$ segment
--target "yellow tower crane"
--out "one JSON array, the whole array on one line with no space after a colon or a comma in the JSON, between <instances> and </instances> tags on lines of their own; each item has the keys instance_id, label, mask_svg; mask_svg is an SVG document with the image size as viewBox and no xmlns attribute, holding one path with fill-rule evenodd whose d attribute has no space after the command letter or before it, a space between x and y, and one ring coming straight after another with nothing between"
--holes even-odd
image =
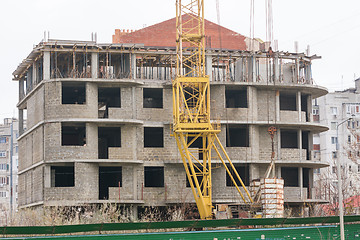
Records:
<instances>
[{"instance_id":1,"label":"yellow tower crane","mask_svg":"<svg viewBox=\"0 0 360 240\"><path fill-rule=\"evenodd\" d=\"M204 0L176 0L176 32L177 54L176 77L173 81L172 85L173 93L173 134L176 140L187 176L190 185L200 214L201 219L210 219L213 217L212 194L212 183L211 178L212 158L217 158L225 168L237 190L245 203L253 203L253 200L236 170L220 141L217 135L220 131L220 124L211 124L210 113L210 87L209 76L206 75L205 64L205 43ZM246 198L237 184L235 178L241 184L248 198Z\"/></svg>"}]
</instances>

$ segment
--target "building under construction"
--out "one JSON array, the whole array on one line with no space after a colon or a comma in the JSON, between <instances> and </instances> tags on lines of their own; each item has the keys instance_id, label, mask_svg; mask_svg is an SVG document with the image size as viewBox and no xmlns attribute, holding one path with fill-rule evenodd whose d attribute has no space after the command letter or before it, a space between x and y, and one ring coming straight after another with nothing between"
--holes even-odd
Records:
<instances>
[{"instance_id":1,"label":"building under construction","mask_svg":"<svg viewBox=\"0 0 360 240\"><path fill-rule=\"evenodd\" d=\"M172 100L172 85L176 67L175 18L135 31L116 30L111 44L101 44L94 41L66 41L47 39L38 44L14 72L14 80L19 82L19 195L19 208L35 206L74 206L112 202L130 206L136 211L137 207L150 206L170 206L194 202L175 139L170 135L173 117ZM285 208L293 209L293 214L300 214L304 206L310 206L323 201L315 198L313 186L313 170L327 165L313 155L313 134L324 131L328 128L312 121L312 100L326 94L328 90L313 83L311 63L319 57L301 53L293 53L269 50L267 45L259 40L253 40L205 20L206 38L206 74L210 77L212 121L222 124L218 136L246 186L265 175L274 151L276 177L284 179L284 194ZM216 160L212 162L212 203L240 207L244 204L224 168ZM268 130L270 126L276 127L273 143ZM27 122L27 130L22 129L25 118ZM201 159L201 151L197 157ZM250 44L254 47L249 51Z\"/></svg>"}]
</instances>

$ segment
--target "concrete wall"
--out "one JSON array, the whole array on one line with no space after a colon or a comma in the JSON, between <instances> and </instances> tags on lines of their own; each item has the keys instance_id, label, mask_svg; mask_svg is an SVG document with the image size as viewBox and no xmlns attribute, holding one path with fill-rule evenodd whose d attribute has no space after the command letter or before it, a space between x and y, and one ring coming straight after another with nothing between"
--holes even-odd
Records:
<instances>
[{"instance_id":1,"label":"concrete wall","mask_svg":"<svg viewBox=\"0 0 360 240\"><path fill-rule=\"evenodd\" d=\"M144 201L144 205L163 205L170 203L194 202L191 190L185 186L186 176L174 137L170 135L170 125L172 121L172 91L169 82L155 80L115 79L97 79L97 53L92 53L92 68L93 74L92 79L50 79L48 71L50 67L47 54L44 72L45 79L33 94L22 105L28 108L28 131L19 141L19 170L22 171L19 178L20 204L24 205L44 201L53 204L69 201L95 202L99 200L99 166L122 166L122 186L120 190L120 201ZM248 86L246 82L214 82L211 86L211 118L222 121L221 132L218 136L234 164L248 163L250 170L250 180L264 176L271 157L271 138L267 131L269 126L274 123L280 124L280 132L284 121L287 125L305 122L305 112L279 110L279 92L264 84L263 80L251 82ZM227 187L225 169L218 164L214 164L213 175L213 202L242 202L234 187ZM121 107L109 109L108 119L98 118L98 89L100 87L121 87ZM109 160L98 158L98 127L115 127L121 127L121 147L109 147ZM62 123L83 123L86 127L86 143L82 146L62 146L61 139ZM63 81L85 81L86 89L86 104L62 104L62 85ZM51 187L51 166L59 166L65 164L75 164L75 187ZM249 132L249 147L226 147L226 125L247 125ZM275 158L289 164L305 160L306 151L302 149L281 149L279 145L279 132L274 139ZM144 166L164 166L165 187L160 188L144 188ZM244 108L226 108L225 89L247 89L248 106ZM143 108L143 88L163 88L163 108ZM158 148L144 147L144 127L163 127L164 147ZM284 82L293 84L297 82L292 73L293 65L284 65ZM109 199L114 201L119 199L119 187L109 187ZM265 76L264 65L261 65L260 78ZM277 166L276 171L278 176L281 168ZM213 150L213 160L218 160ZM303 89L299 88L298 97ZM132 65L134 71L134 59Z\"/></svg>"}]
</instances>

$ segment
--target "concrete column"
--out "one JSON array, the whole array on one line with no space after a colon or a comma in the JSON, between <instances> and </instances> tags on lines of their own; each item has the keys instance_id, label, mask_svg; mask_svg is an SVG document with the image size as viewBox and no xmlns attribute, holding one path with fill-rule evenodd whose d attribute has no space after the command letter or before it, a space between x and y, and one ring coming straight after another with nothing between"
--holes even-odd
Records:
<instances>
[{"instance_id":1,"label":"concrete column","mask_svg":"<svg viewBox=\"0 0 360 240\"><path fill-rule=\"evenodd\" d=\"M211 83L212 79L212 56L208 55L206 55L205 63L206 65L206 75L210 76L209 77L209 80Z\"/></svg>"},{"instance_id":2,"label":"concrete column","mask_svg":"<svg viewBox=\"0 0 360 240\"><path fill-rule=\"evenodd\" d=\"M278 53L275 53L274 60L274 82L279 82L279 60Z\"/></svg>"},{"instance_id":3,"label":"concrete column","mask_svg":"<svg viewBox=\"0 0 360 240\"><path fill-rule=\"evenodd\" d=\"M248 97L248 111L250 119L250 121L257 121L258 115L257 104L258 106L257 99L257 90L255 87L249 86L247 87Z\"/></svg>"},{"instance_id":4,"label":"concrete column","mask_svg":"<svg viewBox=\"0 0 360 240\"><path fill-rule=\"evenodd\" d=\"M307 111L308 119L309 121L307 122L313 122L312 106L312 97L310 94L307 98Z\"/></svg>"},{"instance_id":5,"label":"concrete column","mask_svg":"<svg viewBox=\"0 0 360 240\"><path fill-rule=\"evenodd\" d=\"M300 129L298 129L298 143L299 155L299 159L301 162L303 158L302 153L302 130Z\"/></svg>"},{"instance_id":6,"label":"concrete column","mask_svg":"<svg viewBox=\"0 0 360 240\"><path fill-rule=\"evenodd\" d=\"M277 175L276 176L277 178L281 178L281 167L280 167L276 165L275 164L276 169L275 167L276 173Z\"/></svg>"},{"instance_id":7,"label":"concrete column","mask_svg":"<svg viewBox=\"0 0 360 240\"><path fill-rule=\"evenodd\" d=\"M298 83L299 79L299 59L295 59L295 74L294 78L295 76L294 83Z\"/></svg>"},{"instance_id":8,"label":"concrete column","mask_svg":"<svg viewBox=\"0 0 360 240\"><path fill-rule=\"evenodd\" d=\"M131 100L132 106L132 118L135 119L137 118L137 113L136 109L137 111L136 105L137 101L136 103L136 89L137 88L133 87L131 89L131 94L132 102Z\"/></svg>"},{"instance_id":9,"label":"concrete column","mask_svg":"<svg viewBox=\"0 0 360 240\"><path fill-rule=\"evenodd\" d=\"M137 159L137 153L138 149L137 145L138 141L137 136L137 128L136 126L132 126L131 128L132 144L133 160L136 161Z\"/></svg>"},{"instance_id":10,"label":"concrete column","mask_svg":"<svg viewBox=\"0 0 360 240\"><path fill-rule=\"evenodd\" d=\"M306 159L309 160L313 160L313 156L314 158L313 153L313 133L311 132L309 132L308 137L309 148L310 154L310 159Z\"/></svg>"},{"instance_id":11,"label":"concrete column","mask_svg":"<svg viewBox=\"0 0 360 240\"><path fill-rule=\"evenodd\" d=\"M24 79L20 79L22 80L19 80L19 101L20 101L24 98L25 94L24 89Z\"/></svg>"},{"instance_id":12,"label":"concrete column","mask_svg":"<svg viewBox=\"0 0 360 240\"><path fill-rule=\"evenodd\" d=\"M33 68L32 72L33 86L34 87L38 84L37 77L37 73L38 75L37 70L38 70L37 68L37 64L35 63L32 64L32 70Z\"/></svg>"},{"instance_id":13,"label":"concrete column","mask_svg":"<svg viewBox=\"0 0 360 240\"><path fill-rule=\"evenodd\" d=\"M86 150L84 151L91 151L90 158L93 159L97 159L98 157L98 126L94 123L86 123Z\"/></svg>"},{"instance_id":14,"label":"concrete column","mask_svg":"<svg viewBox=\"0 0 360 240\"><path fill-rule=\"evenodd\" d=\"M298 120L300 123L302 119L301 118L301 93L299 90L296 94L296 100L298 115Z\"/></svg>"},{"instance_id":15,"label":"concrete column","mask_svg":"<svg viewBox=\"0 0 360 240\"><path fill-rule=\"evenodd\" d=\"M235 81L240 82L244 81L243 70L243 58L240 59L239 59L235 62L234 67L235 65Z\"/></svg>"},{"instance_id":16,"label":"concrete column","mask_svg":"<svg viewBox=\"0 0 360 240\"><path fill-rule=\"evenodd\" d=\"M281 158L281 129L277 129L277 135L276 133L277 143L277 160L280 160Z\"/></svg>"},{"instance_id":17,"label":"concrete column","mask_svg":"<svg viewBox=\"0 0 360 240\"><path fill-rule=\"evenodd\" d=\"M253 56L252 55L251 60L249 63L250 64L249 69L250 76L249 79L250 82L256 82L256 58L257 57Z\"/></svg>"},{"instance_id":18,"label":"concrete column","mask_svg":"<svg viewBox=\"0 0 360 240\"><path fill-rule=\"evenodd\" d=\"M309 63L306 67L306 77L307 83L311 83L311 62L309 62Z\"/></svg>"},{"instance_id":19,"label":"concrete column","mask_svg":"<svg viewBox=\"0 0 360 240\"><path fill-rule=\"evenodd\" d=\"M98 163L91 163L75 162L74 166L75 170L75 187L78 191L78 196L74 196L75 199L80 200L97 200L99 197L99 168Z\"/></svg>"},{"instance_id":20,"label":"concrete column","mask_svg":"<svg viewBox=\"0 0 360 240\"><path fill-rule=\"evenodd\" d=\"M44 53L43 60L43 79L45 80L49 80L50 78L50 53L49 51L45 51Z\"/></svg>"},{"instance_id":21,"label":"concrete column","mask_svg":"<svg viewBox=\"0 0 360 240\"><path fill-rule=\"evenodd\" d=\"M51 187L51 166L49 165L45 165L44 168L44 188L48 188Z\"/></svg>"},{"instance_id":22,"label":"concrete column","mask_svg":"<svg viewBox=\"0 0 360 240\"><path fill-rule=\"evenodd\" d=\"M131 66L132 67L130 67L132 79L136 79L136 54L132 53L131 52L130 58L131 64L130 62Z\"/></svg>"},{"instance_id":23,"label":"concrete column","mask_svg":"<svg viewBox=\"0 0 360 240\"><path fill-rule=\"evenodd\" d=\"M250 182L255 179L256 179L260 178L259 173L258 166L255 165L257 164L249 164L249 176Z\"/></svg>"},{"instance_id":24,"label":"concrete column","mask_svg":"<svg viewBox=\"0 0 360 240\"><path fill-rule=\"evenodd\" d=\"M93 117L96 118L98 118L98 85L95 83L91 82L87 82L86 85L86 102L87 108L89 108Z\"/></svg>"},{"instance_id":25,"label":"concrete column","mask_svg":"<svg viewBox=\"0 0 360 240\"><path fill-rule=\"evenodd\" d=\"M23 134L24 130L24 124L23 113L23 109L19 109L18 111L19 123L19 136L21 136Z\"/></svg>"},{"instance_id":26,"label":"concrete column","mask_svg":"<svg viewBox=\"0 0 360 240\"><path fill-rule=\"evenodd\" d=\"M309 190L310 196L307 197L310 199L314 198L313 197L313 193L312 195L313 191L314 184L313 180L314 182L314 176L313 178L314 173L314 169L312 168L310 168L309 171L309 184L310 192Z\"/></svg>"},{"instance_id":27,"label":"concrete column","mask_svg":"<svg viewBox=\"0 0 360 240\"><path fill-rule=\"evenodd\" d=\"M134 205L130 207L131 209L131 213L132 213L130 217L131 218L130 221L133 222L137 220L138 220L138 206L136 205Z\"/></svg>"},{"instance_id":28,"label":"concrete column","mask_svg":"<svg viewBox=\"0 0 360 240\"><path fill-rule=\"evenodd\" d=\"M137 200L138 198L138 193L137 189L138 183L137 179L138 181L138 176L137 167L135 166L131 169L133 169L133 175L132 173L133 177L133 200Z\"/></svg>"},{"instance_id":29,"label":"concrete column","mask_svg":"<svg viewBox=\"0 0 360 240\"><path fill-rule=\"evenodd\" d=\"M92 52L91 55L91 72L92 78L98 78L98 66L99 68L98 59L98 53L96 52Z\"/></svg>"},{"instance_id":30,"label":"concrete column","mask_svg":"<svg viewBox=\"0 0 360 240\"><path fill-rule=\"evenodd\" d=\"M303 169L304 168L300 167L298 169L298 178L300 193L300 199L303 200L303 196L304 198L303 193Z\"/></svg>"},{"instance_id":31,"label":"concrete column","mask_svg":"<svg viewBox=\"0 0 360 240\"><path fill-rule=\"evenodd\" d=\"M250 125L249 128L249 144L251 151L251 159L259 159L259 150L258 152L259 146L259 127L255 125Z\"/></svg>"},{"instance_id":32,"label":"concrete column","mask_svg":"<svg viewBox=\"0 0 360 240\"><path fill-rule=\"evenodd\" d=\"M276 122L280 121L281 120L280 117L280 93L277 89L275 97L275 106L276 118Z\"/></svg>"}]
</instances>

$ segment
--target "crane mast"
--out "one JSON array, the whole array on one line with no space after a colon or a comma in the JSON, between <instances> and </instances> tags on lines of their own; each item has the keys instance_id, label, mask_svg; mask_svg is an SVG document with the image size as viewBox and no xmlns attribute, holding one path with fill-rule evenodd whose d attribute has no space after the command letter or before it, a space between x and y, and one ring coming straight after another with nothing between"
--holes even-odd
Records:
<instances>
[{"instance_id":1,"label":"crane mast","mask_svg":"<svg viewBox=\"0 0 360 240\"><path fill-rule=\"evenodd\" d=\"M200 215L201 219L209 219L213 217L212 195L211 166L212 158L217 158L224 166L244 202L253 202L251 197L225 150L220 141L217 135L220 131L220 124L212 124L210 117L210 85L209 76L206 75L205 62L205 32L204 9L204 0L176 0L176 55L177 59L176 68L176 76L172 83L173 95L173 134L176 140L186 173L188 181L193 193ZM240 182L247 196L247 200L237 184L235 178Z\"/></svg>"}]
</instances>

